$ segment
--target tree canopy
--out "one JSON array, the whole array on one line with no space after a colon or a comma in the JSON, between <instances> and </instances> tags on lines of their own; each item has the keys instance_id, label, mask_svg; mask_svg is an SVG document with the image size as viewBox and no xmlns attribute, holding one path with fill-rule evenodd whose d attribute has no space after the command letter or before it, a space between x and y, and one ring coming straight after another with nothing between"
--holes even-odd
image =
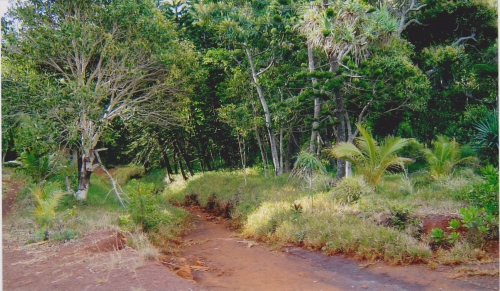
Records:
<instances>
[{"instance_id":1,"label":"tree canopy","mask_svg":"<svg viewBox=\"0 0 500 291\"><path fill-rule=\"evenodd\" d=\"M428 145L439 136L445 135L462 144L475 143L498 105L497 8L487 1L480 0L443 2L434 0L410 1L305 1L301 0L245 1L155 1L151 0L113 1L102 0L66 1L29 0L17 2L2 20L2 152L4 160L15 159L25 152L40 158L61 149L77 156L79 175L77 199L85 199L90 175L98 164L112 166L134 162L144 164L148 168L165 167L170 177L179 171L186 180L199 171L260 165L266 173L279 175L292 169L298 153L329 161L327 170L335 169L339 178L345 175L344 157L326 155L321 149L355 141L362 128L373 133L373 140L389 135L413 138ZM477 154L489 156L483 145Z\"/></svg>"}]
</instances>

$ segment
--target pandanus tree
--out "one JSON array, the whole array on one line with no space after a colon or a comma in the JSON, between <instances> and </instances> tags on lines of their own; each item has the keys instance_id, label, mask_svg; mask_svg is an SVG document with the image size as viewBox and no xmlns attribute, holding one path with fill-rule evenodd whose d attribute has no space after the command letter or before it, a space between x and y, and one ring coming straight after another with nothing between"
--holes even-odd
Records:
<instances>
[{"instance_id":1,"label":"pandanus tree","mask_svg":"<svg viewBox=\"0 0 500 291\"><path fill-rule=\"evenodd\" d=\"M411 158L400 157L396 154L408 144L410 140L397 137L386 137L380 144L375 140L368 131L359 124L356 124L361 136L355 139L353 143L344 142L337 144L327 151L332 157L345 159L352 163L361 174L365 177L366 181L376 186L385 172L389 169L394 168L404 169L404 164L413 162Z\"/></svg>"},{"instance_id":2,"label":"pandanus tree","mask_svg":"<svg viewBox=\"0 0 500 291\"><path fill-rule=\"evenodd\" d=\"M97 147L104 131L115 118L128 120L132 118L159 124L175 124L175 118L171 112L176 100L190 89L185 84L191 70L195 70L194 57L190 44L178 40L174 27L154 6L154 2L145 0L127 1L102 1L98 0L72 1L33 1L20 1L10 15L15 20L7 26L1 53L12 62L20 61L31 64L36 71L38 80L32 80L35 93L19 96L8 105L17 106L16 110L38 118L50 120L58 125L60 142L64 145L69 145L78 151L78 188L75 194L76 199L83 200L87 197L91 173L100 163Z\"/></svg>"},{"instance_id":3,"label":"pandanus tree","mask_svg":"<svg viewBox=\"0 0 500 291\"><path fill-rule=\"evenodd\" d=\"M306 38L309 46L322 48L327 57L332 75L331 88L335 102L335 117L338 123L335 127L336 140L340 143L346 141L346 119L349 123L345 108L345 103L341 88L342 76L338 76L339 68L344 66L343 62L346 57L351 58L357 65L361 61L368 58L375 45L386 43L397 30L397 20L384 8L376 8L360 1L348 0L346 1L336 1L331 3L324 1L312 1L304 6L302 10L303 20L300 26L300 31ZM345 173L345 162L342 158L337 163L337 177L343 177ZM314 132L316 124L313 124L313 139L315 135ZM314 64L309 70L314 70ZM316 107L320 106L315 102ZM315 112L320 110L315 108Z\"/></svg>"}]
</instances>

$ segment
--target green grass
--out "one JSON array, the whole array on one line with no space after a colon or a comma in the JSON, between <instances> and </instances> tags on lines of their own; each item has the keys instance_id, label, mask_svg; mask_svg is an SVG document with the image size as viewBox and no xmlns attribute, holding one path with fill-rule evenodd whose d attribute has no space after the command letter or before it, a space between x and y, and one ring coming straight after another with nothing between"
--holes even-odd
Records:
<instances>
[{"instance_id":1,"label":"green grass","mask_svg":"<svg viewBox=\"0 0 500 291\"><path fill-rule=\"evenodd\" d=\"M126 233L131 245L138 248L140 252L144 251L148 258L152 257L155 252L151 244L171 251L176 249L182 235L189 226L189 215L186 211L172 206L154 190L163 187L163 171L157 170L146 175L140 180L131 180L123 187L126 191L134 188L127 185L140 183L148 185L148 193L143 194L151 198L154 203L154 211L143 213L146 219L151 216L155 218L159 215L166 219L163 224L158 226L152 231L146 232L143 225L127 219L136 209L135 207L123 208L119 203L112 192L110 194L111 185L106 176L91 175L90 186L87 199L82 202L77 201L70 195L63 196L56 209L56 214L54 222L50 230L49 240L70 240L86 233L101 229L113 229ZM17 199L18 208L9 218L6 223L18 234L18 238L26 243L36 242L44 239L44 233L39 228L32 214L36 204L28 188L24 187ZM54 177L54 181L64 181L64 177ZM132 198L137 193L129 192L128 195Z\"/></svg>"},{"instance_id":2,"label":"green grass","mask_svg":"<svg viewBox=\"0 0 500 291\"><path fill-rule=\"evenodd\" d=\"M125 185L130 179L135 178L140 178L144 175L145 171L144 167L143 166L135 165L130 165L128 166L123 166L117 167L113 175L117 182L121 185Z\"/></svg>"}]
</instances>

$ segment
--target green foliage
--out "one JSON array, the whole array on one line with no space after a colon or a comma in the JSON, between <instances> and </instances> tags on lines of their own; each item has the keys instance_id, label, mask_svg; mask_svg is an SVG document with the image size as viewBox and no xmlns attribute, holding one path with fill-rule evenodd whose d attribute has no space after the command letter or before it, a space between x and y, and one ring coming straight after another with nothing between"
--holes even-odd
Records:
<instances>
[{"instance_id":1,"label":"green foliage","mask_svg":"<svg viewBox=\"0 0 500 291\"><path fill-rule=\"evenodd\" d=\"M159 197L153 194L154 187L153 184L149 184L137 181L131 181L126 188L129 195L129 203L128 207L132 220L143 228L147 232L151 232L158 231L161 225L167 225L172 221L172 216L168 210L164 208Z\"/></svg>"},{"instance_id":2,"label":"green foliage","mask_svg":"<svg viewBox=\"0 0 500 291\"><path fill-rule=\"evenodd\" d=\"M499 185L499 180L498 169L494 168L491 164L481 169L481 173L483 178L484 178L484 182L476 183L473 186L472 190L468 193L467 198L472 204L480 208L484 208L486 212L498 216L499 205L498 201Z\"/></svg>"},{"instance_id":3,"label":"green foliage","mask_svg":"<svg viewBox=\"0 0 500 291\"><path fill-rule=\"evenodd\" d=\"M431 230L430 235L434 242L438 243L438 244L443 242L445 239L445 234L443 230L439 228L435 228Z\"/></svg>"},{"instance_id":4,"label":"green foliage","mask_svg":"<svg viewBox=\"0 0 500 291\"><path fill-rule=\"evenodd\" d=\"M460 165L463 164L475 165L477 162L477 158L471 156L467 157L462 157L461 147L454 139L450 139L444 136L438 136L436 140L434 141L432 150L427 148L422 150L429 167L431 176L436 179L440 177L448 175Z\"/></svg>"},{"instance_id":5,"label":"green foliage","mask_svg":"<svg viewBox=\"0 0 500 291\"><path fill-rule=\"evenodd\" d=\"M375 186L376 186L384 173L389 169L398 167L403 169L405 163L410 163L414 160L397 156L397 152L404 148L409 142L409 140L396 137L386 137L382 143L378 145L374 138L360 124L356 124L362 136L355 140L355 145L350 143L341 143L328 150L329 153L332 157L345 159L353 163L357 170L365 177L366 181Z\"/></svg>"},{"instance_id":6,"label":"green foliage","mask_svg":"<svg viewBox=\"0 0 500 291\"><path fill-rule=\"evenodd\" d=\"M366 183L363 176L351 176L343 179L337 184L335 186L332 191L332 197L336 200L342 203L353 203L359 200L362 197L374 193L373 186Z\"/></svg>"},{"instance_id":7,"label":"green foliage","mask_svg":"<svg viewBox=\"0 0 500 291\"><path fill-rule=\"evenodd\" d=\"M457 231L460 226L460 221L459 221L455 219L451 219L449 222L449 226L448 229L451 229Z\"/></svg>"},{"instance_id":8,"label":"green foliage","mask_svg":"<svg viewBox=\"0 0 500 291\"><path fill-rule=\"evenodd\" d=\"M44 156L36 157L34 152L24 151L18 159L21 164L20 171L24 173L32 178L36 181L40 182L49 176L49 156Z\"/></svg>"},{"instance_id":9,"label":"green foliage","mask_svg":"<svg viewBox=\"0 0 500 291\"><path fill-rule=\"evenodd\" d=\"M52 227L54 222L56 218L56 209L64 193L60 188L60 186L58 183L54 183L46 182L48 183L34 185L30 190L34 198L35 198L36 206L33 213L36 221L41 229L44 229L47 240L48 238L48 229Z\"/></svg>"},{"instance_id":10,"label":"green foliage","mask_svg":"<svg viewBox=\"0 0 500 291\"><path fill-rule=\"evenodd\" d=\"M314 154L302 151L296 156L296 160L294 164L294 167L291 173L291 176L295 176L306 181L309 188L312 188L313 182L317 179L326 174L326 168L318 157Z\"/></svg>"},{"instance_id":11,"label":"green foliage","mask_svg":"<svg viewBox=\"0 0 500 291\"><path fill-rule=\"evenodd\" d=\"M476 132L473 137L476 147L486 153L488 158L493 162L497 164L498 162L498 143L499 145L498 136L499 129L498 126L498 111L494 110L493 112L488 112L485 118L476 122L474 125Z\"/></svg>"},{"instance_id":12,"label":"green foliage","mask_svg":"<svg viewBox=\"0 0 500 291\"><path fill-rule=\"evenodd\" d=\"M473 206L469 207L464 207L460 208L458 212L461 217L462 225L468 229L468 238L472 243L476 244L483 244L485 238L489 237L498 238L498 218L499 217L487 212L483 209Z\"/></svg>"}]
</instances>

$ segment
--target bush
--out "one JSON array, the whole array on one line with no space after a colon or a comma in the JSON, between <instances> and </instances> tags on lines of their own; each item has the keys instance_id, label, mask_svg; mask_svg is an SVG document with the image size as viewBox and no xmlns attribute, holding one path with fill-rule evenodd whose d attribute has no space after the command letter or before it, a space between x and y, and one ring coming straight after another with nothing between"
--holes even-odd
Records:
<instances>
[{"instance_id":1,"label":"bush","mask_svg":"<svg viewBox=\"0 0 500 291\"><path fill-rule=\"evenodd\" d=\"M117 182L121 185L125 185L130 179L135 178L139 178L143 176L145 172L145 170L143 166L133 165L117 168L114 174L114 176Z\"/></svg>"},{"instance_id":2,"label":"bush","mask_svg":"<svg viewBox=\"0 0 500 291\"><path fill-rule=\"evenodd\" d=\"M171 220L171 214L165 209L161 207L161 202L158 196L153 196L154 186L153 184L135 181L131 181L127 187L127 192L130 197L128 208L132 219L135 223L140 225L146 232L158 230L159 226L163 224L168 224Z\"/></svg>"},{"instance_id":3,"label":"bush","mask_svg":"<svg viewBox=\"0 0 500 291\"><path fill-rule=\"evenodd\" d=\"M490 165L481 169L481 174L484 179L484 183L477 183L474 185L472 190L468 193L467 198L473 205L483 208L489 213L498 216L499 212L498 194L499 192L499 178L498 169L494 168L494 167Z\"/></svg>"},{"instance_id":4,"label":"bush","mask_svg":"<svg viewBox=\"0 0 500 291\"><path fill-rule=\"evenodd\" d=\"M372 194L374 192L374 188L367 183L362 176L351 176L343 179L336 185L332 192L332 197L338 201L342 203L352 203L358 200L362 197L366 195Z\"/></svg>"},{"instance_id":5,"label":"bush","mask_svg":"<svg viewBox=\"0 0 500 291\"><path fill-rule=\"evenodd\" d=\"M46 183L44 184L39 184L34 186L30 190L34 197L36 202L36 207L34 211L34 217L39 226L44 229L45 233L46 239L48 239L48 229L52 226L54 221L56 217L56 209L64 193L60 188L60 185L56 183Z\"/></svg>"}]
</instances>

